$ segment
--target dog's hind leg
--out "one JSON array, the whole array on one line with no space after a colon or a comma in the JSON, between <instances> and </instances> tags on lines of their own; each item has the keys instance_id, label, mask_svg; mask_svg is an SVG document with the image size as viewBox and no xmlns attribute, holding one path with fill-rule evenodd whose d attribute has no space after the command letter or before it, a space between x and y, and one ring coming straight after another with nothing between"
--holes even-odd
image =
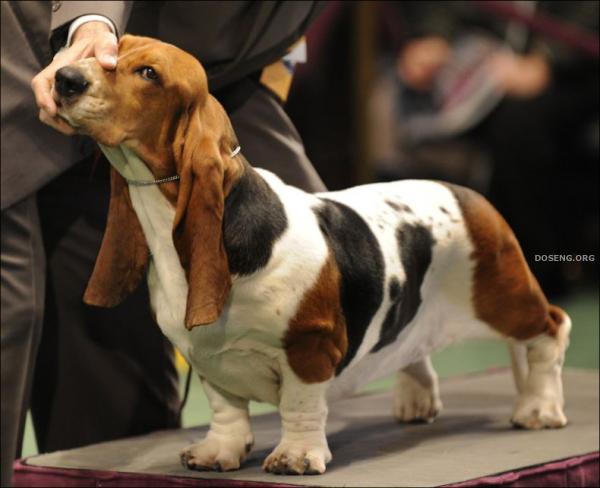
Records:
<instances>
[{"instance_id":1,"label":"dog's hind leg","mask_svg":"<svg viewBox=\"0 0 600 488\"><path fill-rule=\"evenodd\" d=\"M430 357L428 356L422 360L408 366L397 373L394 394L393 412L398 421L405 422L417 421L432 422L443 407L440 399L438 377L431 363Z\"/></svg>"},{"instance_id":2,"label":"dog's hind leg","mask_svg":"<svg viewBox=\"0 0 600 488\"><path fill-rule=\"evenodd\" d=\"M472 191L461 187L449 185L461 209L473 249L471 256L474 264L473 271L472 302L476 317L487 324L507 340L514 343L512 360L519 397L512 418L513 424L527 428L562 427L567 421L563 411L563 398L561 372L571 324L569 317L559 308L549 304L538 283L528 267L525 257L510 227L486 199ZM521 359L526 350L527 368Z\"/></svg>"},{"instance_id":3,"label":"dog's hind leg","mask_svg":"<svg viewBox=\"0 0 600 488\"><path fill-rule=\"evenodd\" d=\"M520 345L526 347L526 354L528 370L520 389L519 396L512 418L513 425L530 429L551 428L563 427L568 422L563 412L564 402L561 374L565 351L568 346L571 322L567 314L557 307L551 305L549 314L552 321L558 325L553 334L546 332L527 340L522 341Z\"/></svg>"}]
</instances>

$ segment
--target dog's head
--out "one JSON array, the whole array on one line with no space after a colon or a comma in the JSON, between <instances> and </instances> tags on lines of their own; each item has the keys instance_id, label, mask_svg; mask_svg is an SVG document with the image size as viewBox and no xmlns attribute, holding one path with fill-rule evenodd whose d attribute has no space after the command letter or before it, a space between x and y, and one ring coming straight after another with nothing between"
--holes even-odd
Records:
<instances>
[{"instance_id":1,"label":"dog's head","mask_svg":"<svg viewBox=\"0 0 600 488\"><path fill-rule=\"evenodd\" d=\"M112 147L124 145L142 159L156 179L178 174L181 180L159 186L162 192L176 209L173 227L173 240L188 279L189 291L185 324L188 328L213 322L218 318L229 293L231 282L222 237L222 223L225 196L232 184L240 175L242 167L231 155L237 141L229 120L221 105L209 94L206 73L195 58L174 46L149 38L124 36L120 42L117 68L113 71L104 71L94 58L82 60L56 72L54 91L60 115L81 133L89 135L103 145ZM111 179L111 200L106 230L99 256L84 297L87 303L99 306L113 306L119 303L136 287L143 276L148 257L146 242L131 203L127 184L120 174L113 169Z\"/></svg>"}]
</instances>

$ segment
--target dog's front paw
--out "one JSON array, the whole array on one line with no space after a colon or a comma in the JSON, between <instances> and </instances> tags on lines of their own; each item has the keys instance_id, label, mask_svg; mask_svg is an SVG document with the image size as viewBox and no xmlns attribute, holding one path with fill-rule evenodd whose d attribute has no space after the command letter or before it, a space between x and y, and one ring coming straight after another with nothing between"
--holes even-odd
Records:
<instances>
[{"instance_id":1,"label":"dog's front paw","mask_svg":"<svg viewBox=\"0 0 600 488\"><path fill-rule=\"evenodd\" d=\"M567 423L567 419L563 412L562 401L555 399L550 399L537 396L523 396L518 402L512 417L511 422L517 427L529 429L556 428L564 427Z\"/></svg>"},{"instance_id":2,"label":"dog's front paw","mask_svg":"<svg viewBox=\"0 0 600 488\"><path fill-rule=\"evenodd\" d=\"M434 388L425 387L414 381L403 381L399 380L395 392L393 410L394 417L400 422L424 422L431 423L442 409L442 403L437 392Z\"/></svg>"},{"instance_id":3,"label":"dog's front paw","mask_svg":"<svg viewBox=\"0 0 600 488\"><path fill-rule=\"evenodd\" d=\"M180 458L183 466L189 469L198 470L229 471L239 469L240 465L252 448L253 440L251 433L245 436L218 436L209 432L206 438L200 442L188 447L181 451Z\"/></svg>"},{"instance_id":4,"label":"dog's front paw","mask_svg":"<svg viewBox=\"0 0 600 488\"><path fill-rule=\"evenodd\" d=\"M332 457L326 442L316 443L306 443L295 441L296 442L282 440L272 453L266 458L263 464L263 469L268 472L276 474L321 474L325 472L327 463L331 461Z\"/></svg>"}]
</instances>

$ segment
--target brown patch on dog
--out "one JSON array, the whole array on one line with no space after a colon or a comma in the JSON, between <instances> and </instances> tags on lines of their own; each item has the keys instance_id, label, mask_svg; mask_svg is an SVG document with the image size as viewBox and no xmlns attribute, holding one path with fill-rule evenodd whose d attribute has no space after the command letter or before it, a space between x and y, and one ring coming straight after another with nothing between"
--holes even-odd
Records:
<instances>
[{"instance_id":1,"label":"brown patch on dog","mask_svg":"<svg viewBox=\"0 0 600 488\"><path fill-rule=\"evenodd\" d=\"M448 184L460 207L474 248L472 256L475 262L472 297L477 317L504 335L521 340L527 339L543 333L555 336L564 314L559 308L549 304L536 279L531 272L516 238L505 220L484 197L473 191L463 187Z\"/></svg>"},{"instance_id":2,"label":"brown patch on dog","mask_svg":"<svg viewBox=\"0 0 600 488\"><path fill-rule=\"evenodd\" d=\"M334 375L337 366L346 354L347 348L346 325L340 302L340 272L331 254L324 265L314 286L306 292L295 316L291 319L284 343L289 363L293 371L306 383L313 383L326 381Z\"/></svg>"}]
</instances>

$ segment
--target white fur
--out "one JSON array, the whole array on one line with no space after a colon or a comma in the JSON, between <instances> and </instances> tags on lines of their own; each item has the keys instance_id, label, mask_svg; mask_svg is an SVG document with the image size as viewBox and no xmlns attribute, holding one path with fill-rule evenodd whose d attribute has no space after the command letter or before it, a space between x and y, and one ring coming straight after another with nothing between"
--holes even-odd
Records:
<instances>
[{"instance_id":1,"label":"white fur","mask_svg":"<svg viewBox=\"0 0 600 488\"><path fill-rule=\"evenodd\" d=\"M181 452L181 458L185 465L192 468L201 467L213 467L219 470L225 470L238 469L255 441L251 432L247 405L248 401L228 394L218 390L203 378L202 383L213 412L213 416L209 430L205 438L200 442L188 447Z\"/></svg>"},{"instance_id":2,"label":"white fur","mask_svg":"<svg viewBox=\"0 0 600 488\"><path fill-rule=\"evenodd\" d=\"M562 427L568 423L563 411L564 403L561 374L565 351L568 346L571 323L569 316L565 316L564 321L560 324L556 338L544 334L533 338L524 342L526 348L529 371L525 379L521 383L521 391L511 420L517 425L531 429L539 429L547 427Z\"/></svg>"},{"instance_id":3,"label":"white fur","mask_svg":"<svg viewBox=\"0 0 600 488\"><path fill-rule=\"evenodd\" d=\"M492 337L496 334L486 325L477 319L471 305L471 279L473 262L469 257L473 249L460 211L452 194L444 185L429 181L408 180L400 182L368 185L328 194L327 197L341 202L351 207L364 218L379 241L386 260L385 299L369 327L362 344L349 366L333 382L328 395L332 398L347 395L366 383L401 369L425 358L432 353L454 342L470 338ZM374 353L370 352L379 338L382 323L390 304L387 285L392 276L399 276L401 286L406 278L398 256L398 245L395 232L400 223L398 215L384 201L386 197L408 204L414 213L403 212L404 222L429 224L436 243L433 247L431 264L424 278L421 290L422 303L415 318L400 334L397 341ZM444 207L450 214L442 213L440 207ZM382 223L385 228L379 229L377 223Z\"/></svg>"}]
</instances>

